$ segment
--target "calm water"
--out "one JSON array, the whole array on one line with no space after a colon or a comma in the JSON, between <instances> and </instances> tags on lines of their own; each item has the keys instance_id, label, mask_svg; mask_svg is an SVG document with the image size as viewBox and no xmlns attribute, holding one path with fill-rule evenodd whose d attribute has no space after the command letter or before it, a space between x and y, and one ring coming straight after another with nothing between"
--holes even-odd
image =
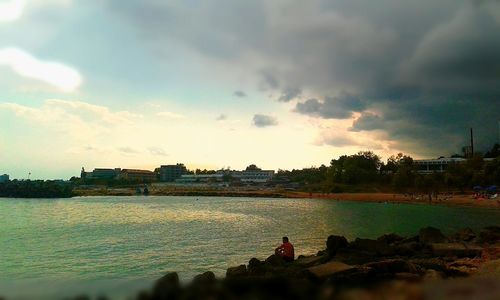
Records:
<instances>
[{"instance_id":1,"label":"calm water","mask_svg":"<svg viewBox=\"0 0 500 300\"><path fill-rule=\"evenodd\" d=\"M478 228L489 225L500 225L500 210L418 205L340 202L330 200L191 197L90 197L55 200L0 199L0 294L21 298L41 293L45 296L76 293L80 289L89 289L96 293L101 291L119 298L149 284L167 271L179 271L182 280L189 280L193 275L209 270L223 276L227 267L248 262L251 257L266 258L279 243L282 235L288 235L295 246L297 254L312 254L325 247L326 237L331 234L342 234L348 238L361 237L373 238L391 232L407 235L416 234L420 227L435 226L448 233L463 227Z\"/></svg>"}]
</instances>

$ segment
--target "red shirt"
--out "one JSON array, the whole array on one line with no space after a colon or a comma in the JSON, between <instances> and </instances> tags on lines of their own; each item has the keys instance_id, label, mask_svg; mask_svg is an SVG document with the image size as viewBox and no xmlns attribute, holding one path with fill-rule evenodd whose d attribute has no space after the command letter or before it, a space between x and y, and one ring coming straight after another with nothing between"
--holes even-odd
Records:
<instances>
[{"instance_id":1,"label":"red shirt","mask_svg":"<svg viewBox=\"0 0 500 300\"><path fill-rule=\"evenodd\" d=\"M286 257L294 259L294 249L293 245L289 242L288 242L281 244L280 248L283 249L283 257Z\"/></svg>"}]
</instances>

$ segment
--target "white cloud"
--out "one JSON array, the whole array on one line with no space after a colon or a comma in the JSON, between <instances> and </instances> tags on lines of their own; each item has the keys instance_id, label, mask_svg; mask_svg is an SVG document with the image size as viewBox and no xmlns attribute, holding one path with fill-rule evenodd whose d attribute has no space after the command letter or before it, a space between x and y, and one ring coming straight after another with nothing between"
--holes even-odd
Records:
<instances>
[{"instance_id":1,"label":"white cloud","mask_svg":"<svg viewBox=\"0 0 500 300\"><path fill-rule=\"evenodd\" d=\"M185 116L180 114L175 113L167 111L157 112L157 116L173 119L185 119Z\"/></svg>"},{"instance_id":2,"label":"white cloud","mask_svg":"<svg viewBox=\"0 0 500 300\"><path fill-rule=\"evenodd\" d=\"M111 128L124 125L130 125L143 116L124 111L113 112L107 107L88 103L80 101L72 101L55 99L45 101L41 107L32 107L14 103L0 103L0 111L5 110L13 112L16 116L21 117L29 121L43 125L73 137L80 141L89 141L97 136L109 134Z\"/></svg>"},{"instance_id":3,"label":"white cloud","mask_svg":"<svg viewBox=\"0 0 500 300\"><path fill-rule=\"evenodd\" d=\"M72 92L81 85L82 79L79 73L74 69L63 64L55 62L48 62L40 60L27 53L22 50L15 48L7 48L3 49L0 49L0 66L2 65L9 66L13 71L22 76L42 81L56 87L65 92Z\"/></svg>"},{"instance_id":4,"label":"white cloud","mask_svg":"<svg viewBox=\"0 0 500 300\"><path fill-rule=\"evenodd\" d=\"M19 18L20 18L26 5L26 0L11 0L9 1L5 1L1 3L0 4L0 22L9 22L14 21Z\"/></svg>"}]
</instances>

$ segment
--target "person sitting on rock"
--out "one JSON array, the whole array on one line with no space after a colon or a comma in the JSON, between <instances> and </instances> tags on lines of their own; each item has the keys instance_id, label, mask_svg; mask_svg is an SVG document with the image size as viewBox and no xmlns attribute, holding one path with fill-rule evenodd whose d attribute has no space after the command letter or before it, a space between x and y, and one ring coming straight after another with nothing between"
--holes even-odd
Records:
<instances>
[{"instance_id":1,"label":"person sitting on rock","mask_svg":"<svg viewBox=\"0 0 500 300\"><path fill-rule=\"evenodd\" d=\"M291 263L294 259L294 248L292 244L288 241L290 240L286 236L282 238L283 244L275 249L275 254L280 257L281 257L286 261Z\"/></svg>"}]
</instances>

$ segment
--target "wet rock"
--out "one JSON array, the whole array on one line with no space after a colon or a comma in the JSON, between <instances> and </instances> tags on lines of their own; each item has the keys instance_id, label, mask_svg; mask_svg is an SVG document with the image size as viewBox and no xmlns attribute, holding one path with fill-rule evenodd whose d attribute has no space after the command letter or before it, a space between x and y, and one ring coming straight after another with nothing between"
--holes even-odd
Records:
<instances>
[{"instance_id":1,"label":"wet rock","mask_svg":"<svg viewBox=\"0 0 500 300\"><path fill-rule=\"evenodd\" d=\"M312 274L317 278L326 278L331 276L335 274L336 273L348 270L354 268L351 266L341 262L337 262L333 261L328 263L308 268L308 271Z\"/></svg>"},{"instance_id":2,"label":"wet rock","mask_svg":"<svg viewBox=\"0 0 500 300\"><path fill-rule=\"evenodd\" d=\"M429 245L432 251L433 255L441 257L476 257L481 255L482 248L474 246L469 246L468 248L465 244L459 243L434 243Z\"/></svg>"},{"instance_id":3,"label":"wet rock","mask_svg":"<svg viewBox=\"0 0 500 300\"><path fill-rule=\"evenodd\" d=\"M476 237L476 242L480 244L493 244L499 241L500 241L500 227L496 226L491 226L485 228L480 231L477 238Z\"/></svg>"},{"instance_id":4,"label":"wet rock","mask_svg":"<svg viewBox=\"0 0 500 300\"><path fill-rule=\"evenodd\" d=\"M229 278L239 277L243 277L248 275L248 273L247 269L245 265L241 265L236 267L231 267L227 269L226 273L226 277Z\"/></svg>"},{"instance_id":5,"label":"wet rock","mask_svg":"<svg viewBox=\"0 0 500 300\"><path fill-rule=\"evenodd\" d=\"M425 244L436 243L443 243L447 241L446 237L445 237L439 229L432 227L428 227L420 229L419 234L419 240L420 242Z\"/></svg>"},{"instance_id":6,"label":"wet rock","mask_svg":"<svg viewBox=\"0 0 500 300\"><path fill-rule=\"evenodd\" d=\"M181 291L180 286L179 278L177 272L173 272L165 275L156 282L153 289L152 299L174 299L178 297Z\"/></svg>"},{"instance_id":7,"label":"wet rock","mask_svg":"<svg viewBox=\"0 0 500 300\"><path fill-rule=\"evenodd\" d=\"M387 234L380 236L377 240L389 245L392 244L399 242L405 239L402 237L396 234L392 233L391 234Z\"/></svg>"},{"instance_id":8,"label":"wet rock","mask_svg":"<svg viewBox=\"0 0 500 300\"><path fill-rule=\"evenodd\" d=\"M458 231L453 235L451 236L451 240L458 242L469 242L473 240L476 236L475 232L471 229L469 228L465 228Z\"/></svg>"},{"instance_id":9,"label":"wet rock","mask_svg":"<svg viewBox=\"0 0 500 300\"><path fill-rule=\"evenodd\" d=\"M330 235L327 239L326 243L327 247L326 252L332 257L336 254L339 249L345 248L348 246L348 242L346 238L343 236Z\"/></svg>"}]
</instances>

